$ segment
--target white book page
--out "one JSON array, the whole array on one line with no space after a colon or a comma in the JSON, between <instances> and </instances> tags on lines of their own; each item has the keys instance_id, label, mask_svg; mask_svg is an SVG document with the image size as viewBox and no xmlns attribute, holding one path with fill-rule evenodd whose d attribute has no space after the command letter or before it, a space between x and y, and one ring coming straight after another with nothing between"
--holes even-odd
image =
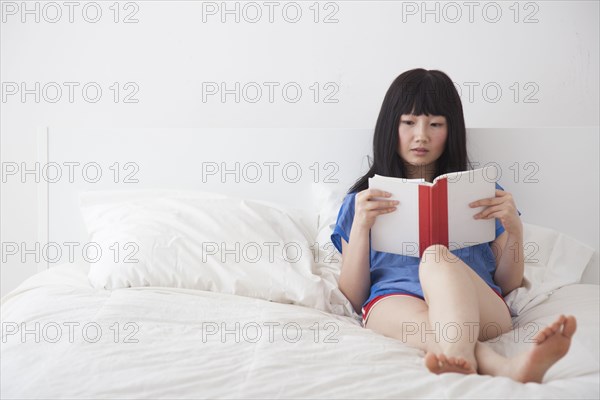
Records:
<instances>
[{"instance_id":1,"label":"white book page","mask_svg":"<svg viewBox=\"0 0 600 400\"><path fill-rule=\"evenodd\" d=\"M486 171L487 167L474 170L448 174L448 228L449 248L453 250L491 241L495 239L495 219L474 219L473 216L487 207L470 208L468 204L477 200L495 197L495 191L494 172Z\"/></svg>"},{"instance_id":2,"label":"white book page","mask_svg":"<svg viewBox=\"0 0 600 400\"><path fill-rule=\"evenodd\" d=\"M383 177L376 174L373 178L369 178L369 187L386 191L392 193L391 197L387 199L400 201L395 211L377 216L371 231L371 245L373 250L410 256L418 257L419 233L419 216L418 201L419 179L415 180L404 179L404 183L398 178Z\"/></svg>"}]
</instances>

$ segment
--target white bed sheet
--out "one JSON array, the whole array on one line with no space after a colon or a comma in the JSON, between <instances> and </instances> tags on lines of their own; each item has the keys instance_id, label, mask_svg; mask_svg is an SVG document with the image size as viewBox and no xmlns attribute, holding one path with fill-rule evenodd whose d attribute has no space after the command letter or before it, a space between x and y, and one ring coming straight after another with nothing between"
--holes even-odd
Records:
<instances>
[{"instance_id":1,"label":"white bed sheet","mask_svg":"<svg viewBox=\"0 0 600 400\"><path fill-rule=\"evenodd\" d=\"M109 291L93 289L88 282L86 268L75 265L63 265L34 276L2 299L2 327L10 328L7 324L24 322L29 329L38 321L41 329L47 328L47 338L54 339L53 323L64 326L61 339L53 344L41 337L38 344L31 333L23 343L20 335L4 335L1 347L1 395L3 399L22 398L405 398L598 398L600 394L598 345L599 329L599 286L576 284L557 289L547 300L521 314L514 322L521 327L516 343L514 332L503 335L493 346L506 354L515 354L531 345L524 341L530 331L526 323L548 324L560 313L573 314L578 318L578 327L570 352L549 370L542 384L521 384L504 377L453 374L433 375L424 368L422 352L363 328L352 318L337 316L306 307L276 303L245 297L193 290L149 287ZM223 340L219 334L202 337L202 328L223 324L234 332L237 321L241 335L244 326L249 339L254 339L253 323L261 326L263 336L254 343L240 337L239 343L231 333ZM83 340L81 328L87 322L99 323L103 333L97 344ZM139 343L123 343L125 334L133 332L132 326L124 330L126 322L136 323L139 329L133 336ZM77 322L71 344L65 322ZM302 326L301 339L294 343L294 323ZM282 335L282 326L290 322L287 339ZM327 343L325 337L330 334L337 343ZM118 341L114 341L114 330L121 332ZM273 323L273 337L269 337L269 323ZM95 329L89 329L89 339L94 338Z\"/></svg>"}]
</instances>

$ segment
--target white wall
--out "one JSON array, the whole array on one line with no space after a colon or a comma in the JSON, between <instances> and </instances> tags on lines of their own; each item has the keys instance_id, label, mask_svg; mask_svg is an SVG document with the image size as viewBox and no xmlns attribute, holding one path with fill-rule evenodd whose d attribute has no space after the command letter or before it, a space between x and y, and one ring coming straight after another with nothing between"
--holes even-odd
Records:
<instances>
[{"instance_id":1,"label":"white wall","mask_svg":"<svg viewBox=\"0 0 600 400\"><path fill-rule=\"evenodd\" d=\"M235 22L235 14L211 15L211 10L222 9L222 2L162 1L121 2L116 24L114 1L76 2L70 23L69 6L62 3L26 2L33 14L23 14L23 2L2 2L0 79L2 83L0 138L2 163L24 162L31 166L36 157L35 136L38 126L199 127L233 127L373 128L387 86L400 72L417 67L444 70L461 89L467 127L599 126L598 1L545 1L529 2L477 2L471 11L465 3L428 2L426 8L440 12L424 13L422 2L390 2L348 1L326 2L274 2L271 24L266 3L227 2L227 8L240 10L240 22ZM11 178L1 184L1 242L36 242L36 188L31 175L25 183ZM230 94L222 102L219 96L209 96L203 102L203 82L225 82L228 88L255 82L263 91L263 97L255 103L248 101L256 95L252 83L238 104ZM5 294L37 269L31 256L23 263L3 263L1 267L1 294ZM84 99L81 88L88 83L101 87L102 95L95 104ZM284 99L281 88L285 85L299 87L303 92L297 103ZM23 83L32 90L39 81L39 103L33 95L10 94ZM546 163L560 158L561 146L548 147ZM578 136L565 132L564 146L576 146ZM54 83L62 89L62 97L52 104L56 95ZM103 13L97 23L86 22L95 18L96 7ZM124 97L135 90L134 103L124 102ZM252 24L257 4L263 17ZM273 101L269 101L268 85L275 87ZM303 12L297 23L287 22L294 19L298 8ZM127 14L139 22L122 23ZM69 85L75 88L72 103L69 98ZM52 24L58 10L62 13L60 20ZM116 82L119 90L118 102L114 101ZM327 15L338 22L323 23ZM320 90L315 103L315 81ZM318 22L314 23L315 9L319 9ZM599 221L580 221L587 226ZM324 101L332 93L334 102Z\"/></svg>"}]
</instances>

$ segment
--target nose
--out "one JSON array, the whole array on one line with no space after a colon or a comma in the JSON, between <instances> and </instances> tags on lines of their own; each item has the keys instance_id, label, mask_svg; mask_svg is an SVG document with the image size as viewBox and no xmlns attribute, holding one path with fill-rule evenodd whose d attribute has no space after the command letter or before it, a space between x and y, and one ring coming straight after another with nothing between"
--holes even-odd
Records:
<instances>
[{"instance_id":1,"label":"nose","mask_svg":"<svg viewBox=\"0 0 600 400\"><path fill-rule=\"evenodd\" d=\"M416 124L414 131L415 140L418 142L427 142L428 138L428 134L427 127L425 123L420 122Z\"/></svg>"}]
</instances>

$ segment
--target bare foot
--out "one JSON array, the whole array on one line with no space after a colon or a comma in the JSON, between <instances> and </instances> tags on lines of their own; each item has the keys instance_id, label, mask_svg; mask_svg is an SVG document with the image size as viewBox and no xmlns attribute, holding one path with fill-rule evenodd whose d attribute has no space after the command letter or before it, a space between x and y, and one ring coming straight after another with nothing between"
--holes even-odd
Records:
<instances>
[{"instance_id":1,"label":"bare foot","mask_svg":"<svg viewBox=\"0 0 600 400\"><path fill-rule=\"evenodd\" d=\"M466 374L472 374L476 372L471 363L462 357L459 356L455 357L448 357L442 353L438 355L431 352L428 352L425 357L425 366L433 373L438 374L452 372Z\"/></svg>"},{"instance_id":2,"label":"bare foot","mask_svg":"<svg viewBox=\"0 0 600 400\"><path fill-rule=\"evenodd\" d=\"M507 375L513 379L522 382L534 382L541 383L544 375L549 368L567 353L571 343L571 339L576 329L576 317L560 315L555 322L541 330L534 338L536 342L530 350L511 359L507 365Z\"/></svg>"}]
</instances>

